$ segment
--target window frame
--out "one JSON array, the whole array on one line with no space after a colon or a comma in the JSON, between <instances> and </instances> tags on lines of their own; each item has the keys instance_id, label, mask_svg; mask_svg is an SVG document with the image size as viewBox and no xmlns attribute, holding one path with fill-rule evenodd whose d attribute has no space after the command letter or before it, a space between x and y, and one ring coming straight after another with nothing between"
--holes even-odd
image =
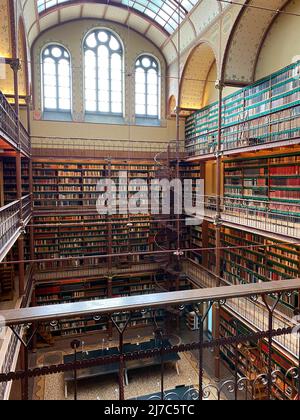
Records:
<instances>
[{"instance_id":1,"label":"window frame","mask_svg":"<svg viewBox=\"0 0 300 420\"><path fill-rule=\"evenodd\" d=\"M143 53L136 58L134 71L135 77L135 115L136 119L140 119L159 120L161 119L161 105L162 107L161 100L161 64L158 58L153 55L149 53ZM145 58L150 59L151 63L155 63L157 67L156 69L157 71L157 116L149 115L148 112L148 74L149 70L154 69L151 65L148 69L141 65L137 65L138 61L141 61ZM143 68L145 72L146 79L145 86L145 106L146 114L138 114L136 109L137 105L136 100L136 88L137 84L136 73L138 68Z\"/></svg>"},{"instance_id":2,"label":"window frame","mask_svg":"<svg viewBox=\"0 0 300 420\"><path fill-rule=\"evenodd\" d=\"M83 95L84 111L86 115L102 116L121 117L123 118L125 110L124 97L125 90L124 83L124 69L125 51L123 42L119 35L114 31L107 27L97 27L88 31L84 38L82 43L83 59ZM98 76L99 68L99 56L96 50L102 45L106 45L108 49L109 55L109 99L108 103L109 107L109 111L105 112L99 111L99 103L100 105L99 96L100 91L99 86L99 80ZM86 94L86 51L92 51L95 53L96 63L96 85L95 89L96 93L96 111L90 111L86 109L86 101L87 103ZM121 58L121 112L112 112L112 70L111 61L113 54L119 54ZM113 36L118 41L120 45L120 49L114 52L109 46L109 41L102 43L98 40L97 45L93 48L86 46L86 41L89 36L94 33L98 33L101 32L106 32L109 36Z\"/></svg>"},{"instance_id":3,"label":"window frame","mask_svg":"<svg viewBox=\"0 0 300 420\"><path fill-rule=\"evenodd\" d=\"M72 114L73 105L72 96L72 57L70 52L65 46L61 44L56 42L52 42L44 46L41 51L41 74L42 108L44 113L51 113L68 114L68 115ZM46 49L56 48L54 47L61 49L64 55L65 51L68 55L68 57L63 56L58 58L51 55L50 56L55 62L55 67L56 89L56 108L47 108L45 105L45 74L44 70L45 60L47 57L44 56ZM59 107L59 63L61 59L67 59L69 64L69 76L70 84L69 88L70 98L70 109L63 109Z\"/></svg>"}]
</instances>

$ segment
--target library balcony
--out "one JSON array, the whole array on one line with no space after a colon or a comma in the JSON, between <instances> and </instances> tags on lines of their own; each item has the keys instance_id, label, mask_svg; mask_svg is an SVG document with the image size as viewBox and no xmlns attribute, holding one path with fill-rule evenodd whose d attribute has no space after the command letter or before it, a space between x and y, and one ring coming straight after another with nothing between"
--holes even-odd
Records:
<instances>
[{"instance_id":1,"label":"library balcony","mask_svg":"<svg viewBox=\"0 0 300 420\"><path fill-rule=\"evenodd\" d=\"M265 305L265 303L261 297L256 296L255 299L234 299L227 301L225 305L226 309L242 322L250 326L253 331L265 331L268 327L268 310ZM217 280L216 275L206 268L194 263L191 259L184 264L184 270L193 283L198 287L203 288L213 288L217 286ZM273 321L275 329L285 329L293 326L294 310L286 304L290 302L293 295L289 294L285 300L281 299L276 303L276 310L274 310L274 316ZM299 339L294 335L283 336L274 337L274 344L281 353L283 352L293 358L297 358L299 353ZM230 283L222 278L221 284L228 286ZM272 296L269 301L273 304L276 302Z\"/></svg>"},{"instance_id":2,"label":"library balcony","mask_svg":"<svg viewBox=\"0 0 300 420\"><path fill-rule=\"evenodd\" d=\"M208 106L194 113L187 118L186 131L186 150L189 161L214 159L216 152L221 152L225 156L238 153L243 153L295 145L299 144L300 130L300 85L299 70L300 62L297 62L259 81L224 98L222 102L222 135L220 151L218 145L218 132L219 122L218 118L219 106L218 102Z\"/></svg>"},{"instance_id":3,"label":"library balcony","mask_svg":"<svg viewBox=\"0 0 300 420\"><path fill-rule=\"evenodd\" d=\"M281 238L288 238L289 242L293 243L297 243L300 236L300 204L288 203L284 201L262 201L258 199L245 199L225 197L221 197L220 202L221 215L224 225L232 227L242 226L257 231L264 236L268 233L268 237ZM204 207L204 219L214 222L217 209L217 196L208 196L204 197L200 196L199 201Z\"/></svg>"},{"instance_id":4,"label":"library balcony","mask_svg":"<svg viewBox=\"0 0 300 420\"><path fill-rule=\"evenodd\" d=\"M3 312L2 327L14 336L13 352L16 346L22 347L22 370L12 369L9 364L2 368L0 376L0 397L7 395L7 388L17 384L22 385L22 399L111 400L188 401L221 400L300 400L299 329L291 326L281 328L275 321L275 312L280 299L300 289L300 279L295 280L192 290L96 301L28 308ZM79 324L87 318L100 325L111 323L114 329L114 341L109 341L99 329L98 345L90 346L81 340L66 336L69 346L69 352L41 353L31 358L31 350L40 331L54 331L59 325ZM130 327L141 314L145 316L163 311L166 319L169 313L179 318L193 314L195 329L186 336L181 330L181 338L174 336L176 329L168 327L161 322L153 322L152 335L137 338L130 337ZM228 313L227 306L236 301L261 301L267 315L263 330L254 332L245 328L234 314ZM276 352L276 339L292 336L298 345L296 358L285 359ZM205 335L206 325L210 310L220 314L220 330L211 339ZM207 367L207 360L212 365L219 366L220 361L233 367L233 374L220 374L221 381L216 381ZM45 392L38 397L32 390L42 388L46 381ZM151 368L151 380L144 380L147 368ZM195 362L192 369L189 361L193 357ZM138 386L138 378L143 381L143 387Z\"/></svg>"},{"instance_id":5,"label":"library balcony","mask_svg":"<svg viewBox=\"0 0 300 420\"><path fill-rule=\"evenodd\" d=\"M28 133L20 121L11 105L9 103L6 98L2 92L0 92L0 148L8 152L12 150L21 152L25 157L30 157L31 153L31 142L30 137Z\"/></svg>"},{"instance_id":6,"label":"library balcony","mask_svg":"<svg viewBox=\"0 0 300 420\"><path fill-rule=\"evenodd\" d=\"M31 195L26 195L28 196L23 197L21 201L18 200L1 208L0 209L0 261L2 261L22 233L24 229L28 223L31 217ZM22 213L23 225L20 224L21 216L21 211Z\"/></svg>"},{"instance_id":7,"label":"library balcony","mask_svg":"<svg viewBox=\"0 0 300 420\"><path fill-rule=\"evenodd\" d=\"M285 147L299 144L300 132L300 105L293 108L277 112L266 117L245 122L234 125L229 128L222 128L222 136L221 151L224 157L239 153L244 153L274 148ZM195 137L189 140L186 145L187 161L199 160L214 159L217 151L217 138L218 132L215 130L205 134L201 137Z\"/></svg>"}]
</instances>

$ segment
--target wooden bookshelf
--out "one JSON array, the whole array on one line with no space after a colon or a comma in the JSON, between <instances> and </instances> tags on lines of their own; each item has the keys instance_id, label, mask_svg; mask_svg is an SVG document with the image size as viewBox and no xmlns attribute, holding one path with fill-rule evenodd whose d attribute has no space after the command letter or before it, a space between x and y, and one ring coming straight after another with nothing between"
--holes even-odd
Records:
<instances>
[{"instance_id":1,"label":"wooden bookshelf","mask_svg":"<svg viewBox=\"0 0 300 420\"><path fill-rule=\"evenodd\" d=\"M34 193L35 207L43 209L56 207L67 208L82 206L87 207L95 207L99 196L97 189L98 182L109 179L113 181L121 194L130 198L138 191L139 186L135 183L135 179L141 178L149 182L155 176L155 167L154 162L116 162L85 160L79 162L75 161L58 160L56 161L39 160L33 162ZM141 199L141 208L145 203ZM147 190L145 190L145 197L148 197ZM127 172L127 178L123 173ZM113 192L112 198L116 198Z\"/></svg>"},{"instance_id":2,"label":"wooden bookshelf","mask_svg":"<svg viewBox=\"0 0 300 420\"><path fill-rule=\"evenodd\" d=\"M221 233L221 246L223 249L221 253L221 275L225 280L234 285L263 282L267 281L288 280L300 277L300 248L299 246L277 241L252 233L236 229L223 227ZM193 227L190 237L191 247L211 248L215 248L215 226L210 223L204 222L201 226ZM190 258L198 264L207 268L211 271L214 271L215 265L215 254L214 249L210 251L203 251L200 249L191 253ZM299 301L298 294L282 297L282 304L289 312L299 306Z\"/></svg>"},{"instance_id":3,"label":"wooden bookshelf","mask_svg":"<svg viewBox=\"0 0 300 420\"><path fill-rule=\"evenodd\" d=\"M161 292L161 288L166 287L167 277L162 273L121 276L117 276L112 278L104 277L90 277L67 280L63 278L53 281L48 281L37 284L35 294L36 303L40 306L47 305L61 304L74 302L112 298L151 294L157 292ZM85 319L77 319L62 321L56 324L49 324L45 329L54 337L60 337L80 335L100 331L107 331L109 322L107 319L100 319L89 318ZM153 325L154 320L153 313L149 312L145 313L143 311L134 314L130 324L131 327L139 328ZM126 315L120 313L115 319L121 327L125 321ZM165 319L165 314L163 310L156 314L156 321L163 322ZM187 280L181 279L181 289L189 288L190 284Z\"/></svg>"},{"instance_id":4,"label":"wooden bookshelf","mask_svg":"<svg viewBox=\"0 0 300 420\"><path fill-rule=\"evenodd\" d=\"M268 360L269 354L267 341L263 340L256 342L246 342L237 346L231 345L226 345L221 347L221 354L223 360L230 370L235 370L236 364L236 359L238 359L237 367L239 376L248 378L250 383L256 380L259 375L268 373ZM298 386L297 381L287 377L286 385L284 384L286 372L294 366L293 363L274 348L272 356L272 371L277 371L276 379L273 383L272 388L272 392L273 398L280 400L294 400L298 394ZM220 334L222 338L227 338L239 335L250 335L252 331L242 324L238 322L238 330L233 318L226 310L222 309L220 321ZM266 391L266 386L262 384L258 384L254 391L254 399L263 400L267 398ZM250 395L252 394L252 389L249 389Z\"/></svg>"},{"instance_id":5,"label":"wooden bookshelf","mask_svg":"<svg viewBox=\"0 0 300 420\"><path fill-rule=\"evenodd\" d=\"M255 83L224 98L222 109L222 150L232 150L238 147L253 147L267 143L299 138L300 116L300 62L297 62ZM192 114L186 120L186 149L189 156L194 156L212 153L216 150L218 122L218 102L213 104Z\"/></svg>"},{"instance_id":6,"label":"wooden bookshelf","mask_svg":"<svg viewBox=\"0 0 300 420\"><path fill-rule=\"evenodd\" d=\"M4 191L4 200L5 204L9 204L17 199L16 173L16 160L13 158L3 158L3 169ZM21 171L22 179L22 188L23 196L29 194L29 168L28 159L23 158L21 163L22 165Z\"/></svg>"},{"instance_id":7,"label":"wooden bookshelf","mask_svg":"<svg viewBox=\"0 0 300 420\"><path fill-rule=\"evenodd\" d=\"M202 225L190 227L190 247L194 250L189 254L189 258L198 264L203 266L213 271L215 268L216 263L215 254L216 241L215 232L215 228L213 224L206 221L203 221Z\"/></svg>"},{"instance_id":8,"label":"wooden bookshelf","mask_svg":"<svg viewBox=\"0 0 300 420\"><path fill-rule=\"evenodd\" d=\"M122 197L131 199L140 190L136 178L142 178L150 187L150 182L155 176L155 166L153 161L148 162L140 161L97 161L88 159L80 161L39 159L33 162L35 218L35 249L36 257L40 259L59 259L74 258L67 264L74 266L100 264L105 264L107 260L95 257L110 254L141 253L153 250L154 238L158 228L153 221L148 208L149 191L146 187L140 202L140 214L132 215L121 214L107 215L98 215L96 205L99 195L97 188L97 182L105 180L113 180ZM129 263L143 262L148 258L139 255L112 258L114 266ZM58 261L40 264L40 269L45 269L61 267L63 263ZM112 201L116 202L116 192L112 191ZM79 260L82 256L91 258L84 260Z\"/></svg>"},{"instance_id":9,"label":"wooden bookshelf","mask_svg":"<svg viewBox=\"0 0 300 420\"><path fill-rule=\"evenodd\" d=\"M278 242L255 234L228 228L222 228L222 247L224 248L222 255L222 277L233 284L239 284L256 283L266 281L287 280L299 277L300 271L300 246L290 245L283 242L278 244ZM291 296L284 296L282 302L290 308L293 309L299 306L298 293ZM254 248L225 249L227 247L234 248L248 245Z\"/></svg>"},{"instance_id":10,"label":"wooden bookshelf","mask_svg":"<svg viewBox=\"0 0 300 420\"><path fill-rule=\"evenodd\" d=\"M232 199L232 206L241 207L241 202L238 200L249 200L247 205L250 209L257 210L262 210L271 212L274 218L277 214L290 216L294 215L298 217L300 213L300 152L296 152L290 153L264 156L260 158L244 158L225 161L224 170L224 177L225 181L224 190L224 197Z\"/></svg>"}]
</instances>

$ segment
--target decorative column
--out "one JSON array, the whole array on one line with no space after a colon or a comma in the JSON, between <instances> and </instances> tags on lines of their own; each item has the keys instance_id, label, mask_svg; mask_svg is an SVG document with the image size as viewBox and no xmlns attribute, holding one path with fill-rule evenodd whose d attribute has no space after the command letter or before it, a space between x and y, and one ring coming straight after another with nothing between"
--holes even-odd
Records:
<instances>
[{"instance_id":1,"label":"decorative column","mask_svg":"<svg viewBox=\"0 0 300 420\"><path fill-rule=\"evenodd\" d=\"M24 252L24 222L23 218L22 195L22 165L21 144L20 139L19 98L19 72L21 68L19 59L17 58L10 61L10 66L13 71L14 77L14 94L16 121L17 139L18 145L18 149L16 153L16 176L17 198L19 201L20 206L19 211L19 225L21 232L21 234L18 240L18 247L19 269L19 297L23 296L25 292L25 275Z\"/></svg>"},{"instance_id":2,"label":"decorative column","mask_svg":"<svg viewBox=\"0 0 300 420\"><path fill-rule=\"evenodd\" d=\"M216 273L217 287L220 287L221 283L221 231L222 227L221 202L222 193L221 189L222 173L222 111L223 91L224 85L222 81L218 80L216 83L216 87L219 91L218 127L218 133L217 146L215 155L216 159L216 213L214 222L216 230ZM215 339L220 339L220 304L213 305L213 313L214 325L213 330ZM215 376L217 380L220 380L221 373L220 372L220 348L216 347L215 350Z\"/></svg>"},{"instance_id":3,"label":"decorative column","mask_svg":"<svg viewBox=\"0 0 300 420\"><path fill-rule=\"evenodd\" d=\"M33 190L33 173L32 158L31 155L28 161L29 165L29 190L31 207L30 212L31 210L31 214L33 214L34 207ZM31 96L26 96L25 101L26 101L27 117L27 130L30 136L31 130L31 112L32 100ZM30 223L29 235L30 249L30 260L33 261L35 256L34 253L34 232L33 223Z\"/></svg>"}]
</instances>

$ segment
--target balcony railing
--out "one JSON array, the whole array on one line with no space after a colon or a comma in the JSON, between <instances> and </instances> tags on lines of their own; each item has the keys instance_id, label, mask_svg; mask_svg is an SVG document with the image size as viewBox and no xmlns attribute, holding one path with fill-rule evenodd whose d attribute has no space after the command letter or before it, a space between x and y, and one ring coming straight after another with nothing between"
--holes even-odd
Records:
<instances>
[{"instance_id":1,"label":"balcony railing","mask_svg":"<svg viewBox=\"0 0 300 420\"><path fill-rule=\"evenodd\" d=\"M297 106L288 109L271 113L266 117L256 119L242 122L222 129L222 138L221 151L225 154L235 153L244 149L247 150L263 148L264 150L268 145L276 146L299 143L300 131L300 108L298 104ZM186 142L186 152L188 157L207 155L213 155L217 150L217 131L213 130L204 134L190 138Z\"/></svg>"},{"instance_id":2,"label":"balcony railing","mask_svg":"<svg viewBox=\"0 0 300 420\"><path fill-rule=\"evenodd\" d=\"M221 213L223 222L244 226L262 231L297 239L300 237L300 205L296 204L271 201L263 201L247 199L220 197L220 204ZM202 196L197 195L198 207L202 207L203 212L198 216L214 220L217 209L217 196Z\"/></svg>"},{"instance_id":3,"label":"balcony railing","mask_svg":"<svg viewBox=\"0 0 300 420\"><path fill-rule=\"evenodd\" d=\"M21 210L20 201L18 200L0 209L0 261L4 260L3 259L14 244L18 238L21 232L22 226L20 225L21 215ZM31 197L32 196L28 195L22 198L22 215L25 227L28 222L30 218L31 212Z\"/></svg>"},{"instance_id":4,"label":"balcony railing","mask_svg":"<svg viewBox=\"0 0 300 420\"><path fill-rule=\"evenodd\" d=\"M255 300L245 299L232 299L226 303L226 307L230 310L240 319L251 325L252 328L258 331L265 331L268 327L268 312L261 298L257 297ZM217 283L216 276L206 268L198 265L191 261L187 261L184 265L184 271L197 285L203 288L211 288L216 287ZM274 342L282 349L293 357L298 357L300 349L299 346L299 341L295 336L291 335L286 336L284 335L274 338ZM277 329L284 329L289 328L293 325L292 321L293 315L292 309L289 314L283 313L280 305L278 303L276 310L274 313L274 327ZM226 281L222 280L221 284L230 284Z\"/></svg>"},{"instance_id":5,"label":"balcony railing","mask_svg":"<svg viewBox=\"0 0 300 420\"><path fill-rule=\"evenodd\" d=\"M195 400L224 399L243 400L300 399L300 369L299 356L293 361L286 363L285 369L274 368L274 339L294 334L295 341L300 338L299 332L289 328L278 329L274 319L277 303L283 295L300 289L300 279L295 280L236 286L232 286L140 296L41 307L1 312L3 318L2 327L11 330L24 348L24 370L16 372L3 371L0 375L1 395L5 395L5 388L10 381L23 381L23 400L30 399L29 391L32 385L30 381L55 374L60 376L61 385L65 384L65 394L58 399L82 398L89 377L101 376L108 372L118 373L118 393L115 388L108 399L133 400ZM99 344L94 348L86 347L85 343L78 339L70 341L70 351L60 364L53 364L53 358L39 359L37 367L30 359L29 348L35 335L42 326L50 331L56 328L61 323L79 321L87 318L99 322L105 319L112 323L118 338L118 344L112 348L108 339L103 338L103 332L99 331ZM267 322L263 331L252 333L240 328L240 319L232 319L236 332L217 335L211 340L207 340L204 333L208 315L211 309L218 311L233 300L241 299L256 300L261 299L267 312ZM178 317L186 311L193 310L199 323L199 333L195 333L193 342L178 340L165 324L153 321L153 339L139 337L137 342L132 342L132 330L127 328L134 323L135 317L141 313L145 316L150 312L154 319L157 312L163 310L167 314ZM209 375L206 370L205 360L211 351L215 352L217 362L220 353L225 357L228 352L233 362L234 374L224 382L216 383ZM151 373L155 379L148 384L147 390L128 386L128 371L134 371L136 376L140 374L135 370L142 367L143 373L147 366L160 366L159 370L152 369ZM250 342L252 347L256 344L258 349L264 348L263 367L250 357L246 364L241 356L244 347L248 348ZM174 362L180 376L172 375L173 390L166 388L166 379ZM192 369L186 361L193 358L195 362ZM68 387L72 383L72 394L68 396ZM20 333L20 329L27 332L27 339ZM131 338L131 345L123 343ZM99 394L107 392L99 387ZM83 389L80 381L85 378Z\"/></svg>"},{"instance_id":6,"label":"balcony railing","mask_svg":"<svg viewBox=\"0 0 300 420\"><path fill-rule=\"evenodd\" d=\"M16 150L20 151L27 156L30 156L31 152L31 142L30 137L26 130L22 124L19 120L14 110L5 97L1 91L0 93L0 133L9 144ZM18 130L20 130L20 136L18 140Z\"/></svg>"}]
</instances>

